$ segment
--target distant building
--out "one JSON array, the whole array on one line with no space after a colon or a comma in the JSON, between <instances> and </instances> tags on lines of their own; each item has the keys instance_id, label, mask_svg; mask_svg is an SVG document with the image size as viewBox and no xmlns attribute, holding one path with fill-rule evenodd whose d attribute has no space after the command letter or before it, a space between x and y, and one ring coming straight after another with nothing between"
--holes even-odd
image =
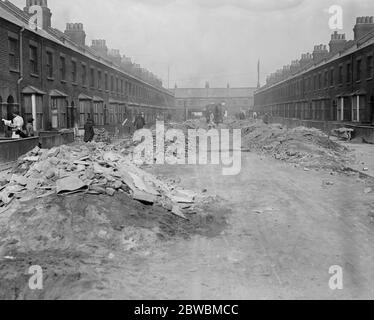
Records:
<instances>
[{"instance_id":1,"label":"distant building","mask_svg":"<svg viewBox=\"0 0 374 320\"><path fill-rule=\"evenodd\" d=\"M229 115L234 115L243 111L247 112L253 109L254 103L254 92L257 88L253 87L231 88L228 84L226 88L210 88L209 83L206 83L205 88L178 88L177 86L172 90L175 95L177 109L184 110L188 118L199 117L204 111L206 106L213 103L225 103Z\"/></svg>"},{"instance_id":2,"label":"distant building","mask_svg":"<svg viewBox=\"0 0 374 320\"><path fill-rule=\"evenodd\" d=\"M302 55L300 60L292 61L291 65L285 66L269 76L265 85L257 90L255 94L255 110L261 113L269 113L275 118L301 123L321 127L327 122L340 126L344 123L349 125L360 124L374 125L374 17L358 17L354 29L354 39L347 41L345 35L334 32L328 47L324 45L315 45L313 54L307 53Z\"/></svg>"}]
</instances>

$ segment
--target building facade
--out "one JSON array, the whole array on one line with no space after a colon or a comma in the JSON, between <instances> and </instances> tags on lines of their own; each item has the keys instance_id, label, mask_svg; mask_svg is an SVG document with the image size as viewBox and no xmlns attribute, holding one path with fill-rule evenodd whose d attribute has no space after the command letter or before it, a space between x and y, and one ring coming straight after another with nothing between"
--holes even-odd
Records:
<instances>
[{"instance_id":1,"label":"building facade","mask_svg":"<svg viewBox=\"0 0 374 320\"><path fill-rule=\"evenodd\" d=\"M175 96L177 109L185 111L187 118L199 117L203 115L206 107L210 104L224 103L229 115L234 116L242 111L247 112L253 109L254 103L254 94L255 88L247 87L249 88L230 88L229 84L226 88L211 88L207 82L205 88L180 88L176 87L173 91Z\"/></svg>"},{"instance_id":2,"label":"building facade","mask_svg":"<svg viewBox=\"0 0 374 320\"><path fill-rule=\"evenodd\" d=\"M275 117L291 119L349 123L370 125L374 125L374 17L359 17L354 28L354 40L347 41L344 34L333 32L329 46L329 51L325 45L315 46L313 54L303 54L300 60L293 61L290 65L284 67L268 77L266 85L255 92L255 110L261 113L267 113Z\"/></svg>"},{"instance_id":3,"label":"building facade","mask_svg":"<svg viewBox=\"0 0 374 320\"><path fill-rule=\"evenodd\" d=\"M23 11L8 1L0 1L0 118L9 119L14 110L18 110L25 120L33 117L35 131L46 131L82 127L89 117L98 125L115 125L127 119L132 120L136 113L145 112L147 122L153 122L157 115L171 113L175 106L175 101L172 93L162 87L161 81L155 76L144 69L132 73L128 71L118 51L102 52L106 47L105 40L94 40L91 48L85 45L86 34L81 23L68 23L64 33L51 27L51 13L45 0L27 0ZM30 7L36 5L42 17L35 25L31 24L33 15L29 13ZM0 127L0 135L3 135L6 130L1 122Z\"/></svg>"}]
</instances>

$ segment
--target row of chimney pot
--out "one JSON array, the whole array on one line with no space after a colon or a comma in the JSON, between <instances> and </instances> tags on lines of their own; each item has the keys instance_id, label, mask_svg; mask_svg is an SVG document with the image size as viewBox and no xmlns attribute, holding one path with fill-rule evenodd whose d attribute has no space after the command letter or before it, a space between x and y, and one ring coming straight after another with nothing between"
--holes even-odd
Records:
<instances>
[{"instance_id":1,"label":"row of chimney pot","mask_svg":"<svg viewBox=\"0 0 374 320\"><path fill-rule=\"evenodd\" d=\"M291 66L287 65L273 73L268 76L266 81L268 85L276 83L285 79L291 75L297 73L301 70L308 65L312 63L317 63L328 57L332 54L335 54L345 50L348 42L345 34L340 34L336 30L331 36L331 40L329 44L329 51L326 45L321 44L319 45L315 45L313 53L306 53L302 54L300 60L294 60L291 62ZM357 17L356 22L354 29L354 40L356 41L367 35L369 33L374 32L374 17L368 17Z\"/></svg>"},{"instance_id":2,"label":"row of chimney pot","mask_svg":"<svg viewBox=\"0 0 374 320\"><path fill-rule=\"evenodd\" d=\"M105 39L97 39L93 40L90 48L104 58L109 60L129 73L162 88L162 81L152 73L145 69L141 68L139 64L135 64L130 60L132 59L125 56L121 56L119 49L112 49L108 50ZM85 49L86 45L86 34L82 23L67 23L64 35L80 47ZM39 6L42 8L43 20L43 29L48 30L51 26L51 20L52 14L48 6L48 0L26 0L26 4L24 11L29 14L30 7L35 6Z\"/></svg>"}]
</instances>

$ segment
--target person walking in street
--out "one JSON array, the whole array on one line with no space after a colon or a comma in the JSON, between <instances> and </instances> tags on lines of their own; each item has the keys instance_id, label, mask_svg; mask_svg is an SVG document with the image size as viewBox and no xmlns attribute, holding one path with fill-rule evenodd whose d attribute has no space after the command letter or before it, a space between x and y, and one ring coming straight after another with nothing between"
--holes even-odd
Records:
<instances>
[{"instance_id":1,"label":"person walking in street","mask_svg":"<svg viewBox=\"0 0 374 320\"><path fill-rule=\"evenodd\" d=\"M142 114L138 114L135 120L134 124L135 130L139 130L143 129L146 124L145 121L143 114L144 116L143 112Z\"/></svg>"},{"instance_id":2,"label":"person walking in street","mask_svg":"<svg viewBox=\"0 0 374 320\"><path fill-rule=\"evenodd\" d=\"M84 142L89 143L87 142L92 142L93 139L95 134L94 129L94 123L92 119L88 118L85 125L84 126Z\"/></svg>"}]
</instances>

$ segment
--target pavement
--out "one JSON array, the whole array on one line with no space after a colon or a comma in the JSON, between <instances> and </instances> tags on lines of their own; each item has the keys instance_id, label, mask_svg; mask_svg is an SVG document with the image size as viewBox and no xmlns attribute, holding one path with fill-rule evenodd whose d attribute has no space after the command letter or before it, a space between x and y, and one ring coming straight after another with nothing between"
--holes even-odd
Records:
<instances>
[{"instance_id":1,"label":"pavement","mask_svg":"<svg viewBox=\"0 0 374 320\"><path fill-rule=\"evenodd\" d=\"M349 167L356 171L374 178L374 145L368 144L349 142L351 143L346 142L342 143L342 144L350 148L353 152L357 160Z\"/></svg>"}]
</instances>

